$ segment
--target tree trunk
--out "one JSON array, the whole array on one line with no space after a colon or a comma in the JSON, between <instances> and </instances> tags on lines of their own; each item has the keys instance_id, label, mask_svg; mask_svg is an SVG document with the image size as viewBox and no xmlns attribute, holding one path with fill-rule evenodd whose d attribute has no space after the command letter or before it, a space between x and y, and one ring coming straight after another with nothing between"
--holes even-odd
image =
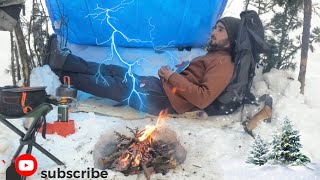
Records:
<instances>
[{"instance_id":1,"label":"tree trunk","mask_svg":"<svg viewBox=\"0 0 320 180\"><path fill-rule=\"evenodd\" d=\"M22 65L23 76L24 80L24 85L27 86L29 85L29 78L31 69L30 66L30 57L27 52L26 45L24 38L24 37L20 23L21 22L18 22L14 29L19 51L21 61Z\"/></svg>"},{"instance_id":2,"label":"tree trunk","mask_svg":"<svg viewBox=\"0 0 320 180\"><path fill-rule=\"evenodd\" d=\"M305 80L306 71L308 56L309 43L310 33L311 22L312 8L312 0L304 0L304 14L303 33L302 40L301 53L300 70L298 80L299 80L301 84L301 88L300 89L302 94L304 94Z\"/></svg>"},{"instance_id":3,"label":"tree trunk","mask_svg":"<svg viewBox=\"0 0 320 180\"><path fill-rule=\"evenodd\" d=\"M14 48L15 50L14 43L13 34L14 33L10 32L11 48L11 73L13 85L17 85L16 79L15 58L15 54L14 50L15 52Z\"/></svg>"},{"instance_id":4,"label":"tree trunk","mask_svg":"<svg viewBox=\"0 0 320 180\"><path fill-rule=\"evenodd\" d=\"M30 57L33 61L33 58L34 60L33 53L31 46L31 36L33 24L34 6L34 0L32 2L32 8L31 13L33 14L31 14L28 28L28 32L27 41L29 42L27 42L29 50L30 56ZM35 44L34 41L33 44ZM36 52L36 49L35 50Z\"/></svg>"},{"instance_id":5,"label":"tree trunk","mask_svg":"<svg viewBox=\"0 0 320 180\"><path fill-rule=\"evenodd\" d=\"M17 81L19 82L21 79L21 72L20 71L21 69L20 65L20 61L18 60L20 60L18 52L18 48L17 47L16 42L14 42L14 48L15 46L14 50L16 63L17 69L16 67L17 71Z\"/></svg>"}]
</instances>

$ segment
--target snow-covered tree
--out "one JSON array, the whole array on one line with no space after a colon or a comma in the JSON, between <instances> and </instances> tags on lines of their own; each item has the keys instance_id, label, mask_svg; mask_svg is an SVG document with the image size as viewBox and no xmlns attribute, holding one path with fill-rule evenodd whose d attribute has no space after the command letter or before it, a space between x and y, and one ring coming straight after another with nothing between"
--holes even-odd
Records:
<instances>
[{"instance_id":1,"label":"snow-covered tree","mask_svg":"<svg viewBox=\"0 0 320 180\"><path fill-rule=\"evenodd\" d=\"M250 153L248 157L246 162L249 163L261 166L262 165L263 165L267 162L267 158L266 154L268 153L268 149L267 144L263 141L259 135L258 135L255 139L254 143L252 145L249 153Z\"/></svg>"},{"instance_id":2,"label":"snow-covered tree","mask_svg":"<svg viewBox=\"0 0 320 180\"><path fill-rule=\"evenodd\" d=\"M276 135L273 136L272 147L272 149L268 156L268 160L272 160L276 163L279 163L289 165L303 165L309 162L310 162L310 160L307 156L303 155L300 151L300 148L302 148L302 145L300 143L300 137L299 132L298 130L294 130L290 120L286 118L281 128Z\"/></svg>"}]
</instances>

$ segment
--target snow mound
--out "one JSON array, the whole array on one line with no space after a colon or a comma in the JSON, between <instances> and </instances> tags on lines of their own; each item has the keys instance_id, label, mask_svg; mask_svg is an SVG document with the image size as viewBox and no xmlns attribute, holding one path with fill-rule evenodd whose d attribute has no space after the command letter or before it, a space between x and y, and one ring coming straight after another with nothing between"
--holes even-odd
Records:
<instances>
[{"instance_id":1,"label":"snow mound","mask_svg":"<svg viewBox=\"0 0 320 180\"><path fill-rule=\"evenodd\" d=\"M283 95L285 90L288 86L290 81L294 81L294 77L295 77L294 73L292 72L281 70L275 69L271 69L271 71L263 75L264 79L266 82L270 90L271 90L274 92L276 92Z\"/></svg>"},{"instance_id":2,"label":"snow mound","mask_svg":"<svg viewBox=\"0 0 320 180\"><path fill-rule=\"evenodd\" d=\"M57 89L61 84L61 83L58 76L52 71L48 65L44 65L43 67L38 67L33 69L30 76L30 87L40 86L44 86L48 87L46 89L47 94L51 95L55 95L56 91L56 87Z\"/></svg>"}]
</instances>

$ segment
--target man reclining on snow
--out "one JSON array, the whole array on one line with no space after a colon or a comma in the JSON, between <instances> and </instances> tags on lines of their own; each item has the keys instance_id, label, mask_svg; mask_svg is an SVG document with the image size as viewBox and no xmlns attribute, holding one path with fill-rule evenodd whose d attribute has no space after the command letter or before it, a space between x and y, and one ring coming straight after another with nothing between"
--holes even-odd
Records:
<instances>
[{"instance_id":1,"label":"man reclining on snow","mask_svg":"<svg viewBox=\"0 0 320 180\"><path fill-rule=\"evenodd\" d=\"M207 54L193 59L188 67L180 73L174 72L165 66L161 67L158 72L159 78L151 76L143 76L133 75L137 78L136 85L137 89L141 94L143 105L136 94L132 94L129 103L131 107L157 116L161 110L168 109L170 113L182 113L199 109L203 109L210 115L221 115L231 113L238 109L240 103L226 108L221 108L221 104L215 99L224 91L231 79L233 74L234 66L231 55L234 47L239 25L240 19L229 17L224 17L217 22L210 37L209 46ZM88 62L74 55L67 51L63 51L57 48L57 39L56 36L50 42L52 52L49 57L47 63L56 74L61 77L68 76L71 78L71 83L75 88L94 95L111 99L122 103L129 96L132 89L132 80L128 76L126 83L124 80L127 69L116 65L102 65L92 62ZM100 67L100 74L105 78L107 84L100 79L97 81L97 73Z\"/></svg>"}]
</instances>

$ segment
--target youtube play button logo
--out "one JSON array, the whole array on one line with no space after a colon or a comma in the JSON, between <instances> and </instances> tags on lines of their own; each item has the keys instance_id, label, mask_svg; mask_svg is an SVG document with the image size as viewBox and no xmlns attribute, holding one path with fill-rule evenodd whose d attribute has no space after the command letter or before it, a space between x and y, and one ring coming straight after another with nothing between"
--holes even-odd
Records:
<instances>
[{"instance_id":1,"label":"youtube play button logo","mask_svg":"<svg viewBox=\"0 0 320 180\"><path fill-rule=\"evenodd\" d=\"M15 168L18 174L20 174L22 176L30 176L34 174L36 172L37 168L38 165L36 160L32 155L28 154L23 154L16 159L15 164Z\"/></svg>"}]
</instances>

